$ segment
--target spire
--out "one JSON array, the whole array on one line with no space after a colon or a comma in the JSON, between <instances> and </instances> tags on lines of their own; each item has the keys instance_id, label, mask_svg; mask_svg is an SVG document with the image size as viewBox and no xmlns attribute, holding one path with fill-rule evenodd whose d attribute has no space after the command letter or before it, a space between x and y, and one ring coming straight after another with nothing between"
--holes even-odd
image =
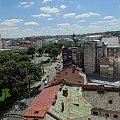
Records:
<instances>
[{"instance_id":1,"label":"spire","mask_svg":"<svg viewBox=\"0 0 120 120\"><path fill-rule=\"evenodd\" d=\"M75 36L74 29L73 27L73 33L72 38L74 39Z\"/></svg>"}]
</instances>

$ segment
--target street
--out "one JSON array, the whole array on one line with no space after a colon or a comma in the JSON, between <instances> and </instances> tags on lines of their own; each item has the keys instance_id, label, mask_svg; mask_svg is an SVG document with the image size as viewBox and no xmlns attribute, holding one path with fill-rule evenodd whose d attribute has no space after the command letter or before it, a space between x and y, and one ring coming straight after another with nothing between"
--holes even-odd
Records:
<instances>
[{"instance_id":1,"label":"street","mask_svg":"<svg viewBox=\"0 0 120 120\"><path fill-rule=\"evenodd\" d=\"M61 60L60 57L59 57L57 62L52 63L52 65L47 68L46 67L46 72L47 72L43 77L41 81L38 82L32 87L30 92L25 94L20 101L16 102L16 104L12 107L10 111L5 114L16 114L23 115L27 107L30 106L33 101L42 90L47 86L48 82L51 81L56 74L56 72L57 72L55 68L58 68L60 71L62 68L62 63L59 61ZM8 117L9 118L5 118L2 120L20 120L20 118ZM48 81L46 85L46 82L45 81Z\"/></svg>"}]
</instances>

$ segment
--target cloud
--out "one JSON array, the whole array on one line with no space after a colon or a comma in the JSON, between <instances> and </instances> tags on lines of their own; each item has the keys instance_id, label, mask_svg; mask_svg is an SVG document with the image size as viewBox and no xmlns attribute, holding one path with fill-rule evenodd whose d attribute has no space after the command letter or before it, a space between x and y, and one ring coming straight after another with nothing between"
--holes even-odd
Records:
<instances>
[{"instance_id":1,"label":"cloud","mask_svg":"<svg viewBox=\"0 0 120 120\"><path fill-rule=\"evenodd\" d=\"M47 7L40 7L40 9L42 12L54 14L52 13L58 13L59 11L59 9L55 7L50 8L52 7L49 6L45 6Z\"/></svg>"},{"instance_id":2,"label":"cloud","mask_svg":"<svg viewBox=\"0 0 120 120\"><path fill-rule=\"evenodd\" d=\"M29 2L23 1L25 2L19 2L21 3L17 6L20 7L27 8L32 6L36 3L35 2L31 2L33 1Z\"/></svg>"},{"instance_id":3,"label":"cloud","mask_svg":"<svg viewBox=\"0 0 120 120\"><path fill-rule=\"evenodd\" d=\"M25 29L24 32L32 32L34 30L32 29Z\"/></svg>"},{"instance_id":4,"label":"cloud","mask_svg":"<svg viewBox=\"0 0 120 120\"><path fill-rule=\"evenodd\" d=\"M106 16L102 19L106 20L110 20L115 18L112 16Z\"/></svg>"},{"instance_id":5,"label":"cloud","mask_svg":"<svg viewBox=\"0 0 120 120\"><path fill-rule=\"evenodd\" d=\"M87 12L89 13L84 13L80 15L77 15L75 18L79 19L88 18L92 16L100 16L100 14L92 12Z\"/></svg>"},{"instance_id":6,"label":"cloud","mask_svg":"<svg viewBox=\"0 0 120 120\"><path fill-rule=\"evenodd\" d=\"M66 13L68 14L64 14L63 17L66 18L72 18L76 16L76 13Z\"/></svg>"},{"instance_id":7,"label":"cloud","mask_svg":"<svg viewBox=\"0 0 120 120\"><path fill-rule=\"evenodd\" d=\"M22 22L24 20L20 19L11 19L7 20L4 20L0 25L8 27L10 27L17 24L18 23Z\"/></svg>"},{"instance_id":8,"label":"cloud","mask_svg":"<svg viewBox=\"0 0 120 120\"><path fill-rule=\"evenodd\" d=\"M18 30L20 28L18 27L12 27L8 28L0 28L0 31L5 31L14 30Z\"/></svg>"},{"instance_id":9,"label":"cloud","mask_svg":"<svg viewBox=\"0 0 120 120\"><path fill-rule=\"evenodd\" d=\"M61 23L63 24L59 24L56 26L61 27L67 27L71 25L68 23Z\"/></svg>"},{"instance_id":10,"label":"cloud","mask_svg":"<svg viewBox=\"0 0 120 120\"><path fill-rule=\"evenodd\" d=\"M85 22L87 20L81 20L78 22L82 23L80 22Z\"/></svg>"},{"instance_id":11,"label":"cloud","mask_svg":"<svg viewBox=\"0 0 120 120\"><path fill-rule=\"evenodd\" d=\"M42 0L42 3L46 3L54 0Z\"/></svg>"},{"instance_id":12,"label":"cloud","mask_svg":"<svg viewBox=\"0 0 120 120\"><path fill-rule=\"evenodd\" d=\"M67 7L65 5L61 5L60 7L61 9L65 9Z\"/></svg>"},{"instance_id":13,"label":"cloud","mask_svg":"<svg viewBox=\"0 0 120 120\"><path fill-rule=\"evenodd\" d=\"M29 26L35 26L40 25L38 23L34 22L28 22L24 23L24 25Z\"/></svg>"},{"instance_id":14,"label":"cloud","mask_svg":"<svg viewBox=\"0 0 120 120\"><path fill-rule=\"evenodd\" d=\"M48 18L48 20L53 20L55 18Z\"/></svg>"},{"instance_id":15,"label":"cloud","mask_svg":"<svg viewBox=\"0 0 120 120\"><path fill-rule=\"evenodd\" d=\"M51 17L51 15L50 14L46 14L42 13L37 15L31 15L34 17L39 17L37 18L46 17Z\"/></svg>"}]
</instances>

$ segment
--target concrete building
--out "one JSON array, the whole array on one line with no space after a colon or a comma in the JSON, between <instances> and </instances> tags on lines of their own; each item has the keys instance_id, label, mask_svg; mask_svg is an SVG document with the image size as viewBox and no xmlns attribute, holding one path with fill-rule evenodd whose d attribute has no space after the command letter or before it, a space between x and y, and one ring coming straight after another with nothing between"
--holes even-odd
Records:
<instances>
[{"instance_id":1,"label":"concrete building","mask_svg":"<svg viewBox=\"0 0 120 120\"><path fill-rule=\"evenodd\" d=\"M80 117L72 119L73 120L114 120L111 118L105 117L95 116L90 114L90 115Z\"/></svg>"},{"instance_id":2,"label":"concrete building","mask_svg":"<svg viewBox=\"0 0 120 120\"><path fill-rule=\"evenodd\" d=\"M118 37L113 37L109 38L102 38L102 40L101 41L107 44L107 56L114 57L120 57L120 41Z\"/></svg>"},{"instance_id":3,"label":"concrete building","mask_svg":"<svg viewBox=\"0 0 120 120\"><path fill-rule=\"evenodd\" d=\"M100 61L101 57L106 56L107 52L107 46L102 42L98 40L93 40L95 41L91 40L93 41L81 41L77 42L78 45L77 46L67 47L67 46L63 48L63 65L65 68L66 64L69 65L68 63L72 61L73 63L77 65L81 68L83 69L83 70L86 74L90 74L95 73L95 72L100 73ZM70 48L71 50L71 55L70 59L68 59L70 54Z\"/></svg>"},{"instance_id":4,"label":"concrete building","mask_svg":"<svg viewBox=\"0 0 120 120\"><path fill-rule=\"evenodd\" d=\"M6 46L4 50L9 50L15 52L22 53L26 53L28 49L27 47L15 46Z\"/></svg>"},{"instance_id":5,"label":"concrete building","mask_svg":"<svg viewBox=\"0 0 120 120\"><path fill-rule=\"evenodd\" d=\"M85 37L87 38L85 39L92 40L101 40L101 39L103 35L89 35Z\"/></svg>"},{"instance_id":6,"label":"concrete building","mask_svg":"<svg viewBox=\"0 0 120 120\"><path fill-rule=\"evenodd\" d=\"M119 58L111 57L103 57L102 59L101 57L100 66L100 75L103 76L119 79L120 77L120 65Z\"/></svg>"},{"instance_id":7,"label":"concrete building","mask_svg":"<svg viewBox=\"0 0 120 120\"><path fill-rule=\"evenodd\" d=\"M0 49L2 49L2 45L1 34L0 35Z\"/></svg>"},{"instance_id":8,"label":"concrete building","mask_svg":"<svg viewBox=\"0 0 120 120\"><path fill-rule=\"evenodd\" d=\"M37 40L35 43L35 49L39 50L37 49L42 48L43 42L42 40Z\"/></svg>"},{"instance_id":9,"label":"concrete building","mask_svg":"<svg viewBox=\"0 0 120 120\"><path fill-rule=\"evenodd\" d=\"M86 85L82 86L82 95L86 101L87 101L94 107L91 110L91 114L95 115L96 116L105 117L109 118L113 120L119 120L120 118L120 105L119 107L120 103L120 89L116 87L109 87L102 85Z\"/></svg>"},{"instance_id":10,"label":"concrete building","mask_svg":"<svg viewBox=\"0 0 120 120\"><path fill-rule=\"evenodd\" d=\"M60 38L57 40L58 44L62 44L65 45L67 40L66 38Z\"/></svg>"},{"instance_id":11,"label":"concrete building","mask_svg":"<svg viewBox=\"0 0 120 120\"><path fill-rule=\"evenodd\" d=\"M84 57L84 69L86 74L94 73L96 69L96 58L97 56L96 55L97 51L96 42L88 41L89 42L85 42L82 44Z\"/></svg>"}]
</instances>

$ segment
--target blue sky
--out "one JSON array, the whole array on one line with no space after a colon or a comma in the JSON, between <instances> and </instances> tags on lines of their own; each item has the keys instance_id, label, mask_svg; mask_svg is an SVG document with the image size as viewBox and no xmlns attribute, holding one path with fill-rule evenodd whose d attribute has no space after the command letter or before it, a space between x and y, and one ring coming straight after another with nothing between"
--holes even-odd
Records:
<instances>
[{"instance_id":1,"label":"blue sky","mask_svg":"<svg viewBox=\"0 0 120 120\"><path fill-rule=\"evenodd\" d=\"M3 38L7 38L11 37L13 38L29 36L51 35L72 34L73 28L75 32L77 34L89 33L94 32L99 32L115 30L120 30L120 13L119 15L120 7L120 0L0 0L0 34L1 34Z\"/></svg>"}]
</instances>

